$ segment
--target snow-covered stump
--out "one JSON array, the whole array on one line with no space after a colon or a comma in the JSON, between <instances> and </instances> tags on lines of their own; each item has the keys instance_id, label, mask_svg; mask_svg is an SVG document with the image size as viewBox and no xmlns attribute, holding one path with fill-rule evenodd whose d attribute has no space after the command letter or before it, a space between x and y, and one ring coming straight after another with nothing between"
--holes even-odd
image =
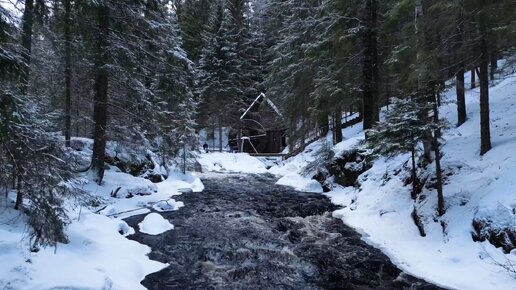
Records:
<instances>
[{"instance_id":1,"label":"snow-covered stump","mask_svg":"<svg viewBox=\"0 0 516 290\"><path fill-rule=\"evenodd\" d=\"M141 233L152 235L156 235L161 234L169 230L175 229L174 227L170 222L163 218L160 214L156 213L151 213L146 216L140 224L139 222L139 229Z\"/></svg>"}]
</instances>

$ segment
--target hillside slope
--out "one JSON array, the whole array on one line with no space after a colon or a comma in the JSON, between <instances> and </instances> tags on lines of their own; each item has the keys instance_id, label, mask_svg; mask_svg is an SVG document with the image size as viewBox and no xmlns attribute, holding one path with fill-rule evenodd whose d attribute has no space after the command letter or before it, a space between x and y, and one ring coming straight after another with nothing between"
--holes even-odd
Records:
<instances>
[{"instance_id":1,"label":"hillside slope","mask_svg":"<svg viewBox=\"0 0 516 290\"><path fill-rule=\"evenodd\" d=\"M489 242L475 242L472 237L474 220L480 233L486 236L498 234L498 240L516 239L509 234L516 233L516 165L514 153L516 149L516 74L512 72L490 88L491 129L493 149L483 156L479 155L480 140L479 131L479 89L468 90L466 94L468 119L466 123L456 129L455 87L451 86L444 94L440 115L447 118L452 126L444 135L442 166L446 177L444 186L446 213L442 218L436 217L437 192L432 188L424 187L421 200L415 205L422 217L427 236L421 237L411 217L414 203L410 196L410 186L404 186L404 180L408 174L409 154L389 159L381 158L375 161L370 169L360 175L358 188L334 185L332 190L326 193L334 202L345 207L333 214L360 232L365 240L382 249L402 269L412 274L446 287L462 289L516 289L516 250L506 253ZM311 176L305 167L315 160L327 140L323 140L308 147L305 152L270 171L281 176L290 175L294 172L306 178ZM364 139L359 124L343 131L346 140L331 148L337 157ZM429 175L434 171L432 164L426 171Z\"/></svg>"}]
</instances>

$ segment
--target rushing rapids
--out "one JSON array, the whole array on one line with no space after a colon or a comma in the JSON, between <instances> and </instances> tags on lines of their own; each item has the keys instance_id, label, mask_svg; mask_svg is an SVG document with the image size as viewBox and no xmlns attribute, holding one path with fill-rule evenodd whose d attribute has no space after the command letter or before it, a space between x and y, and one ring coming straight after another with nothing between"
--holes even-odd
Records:
<instances>
[{"instance_id":1,"label":"rushing rapids","mask_svg":"<svg viewBox=\"0 0 516 290\"><path fill-rule=\"evenodd\" d=\"M176 198L185 203L185 207L173 212L162 213L176 228L155 237L137 232L131 238L152 247L150 258L171 264L167 268L147 276L142 284L149 289L441 289L404 273L391 263L389 259L379 250L363 242L358 233L330 215L336 208L326 197L320 194L297 192L289 188L275 185L273 177L264 175L232 175L212 174L204 177L205 191L201 193L186 193ZM128 218L127 222L134 227L143 219L144 215Z\"/></svg>"}]
</instances>

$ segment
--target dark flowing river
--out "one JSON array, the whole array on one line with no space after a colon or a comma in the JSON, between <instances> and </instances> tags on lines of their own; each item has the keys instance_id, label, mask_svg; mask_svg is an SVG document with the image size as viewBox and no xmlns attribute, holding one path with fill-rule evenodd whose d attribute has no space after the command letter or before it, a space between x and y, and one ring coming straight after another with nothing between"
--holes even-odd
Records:
<instances>
[{"instance_id":1,"label":"dark flowing river","mask_svg":"<svg viewBox=\"0 0 516 290\"><path fill-rule=\"evenodd\" d=\"M139 233L137 225L145 215L134 216L125 220L138 231L130 238L153 248L149 258L171 264L167 268L147 276L142 284L149 289L340 289L442 289L404 273L391 263L389 259L379 250L362 241L359 234L339 220L332 217L331 212L337 209L326 197L320 194L297 192L290 188L276 185L274 177L265 175L209 174L204 177L205 191L201 193L186 193L175 198L184 202L185 206L176 211L160 213L174 225L175 229L156 236Z\"/></svg>"}]
</instances>

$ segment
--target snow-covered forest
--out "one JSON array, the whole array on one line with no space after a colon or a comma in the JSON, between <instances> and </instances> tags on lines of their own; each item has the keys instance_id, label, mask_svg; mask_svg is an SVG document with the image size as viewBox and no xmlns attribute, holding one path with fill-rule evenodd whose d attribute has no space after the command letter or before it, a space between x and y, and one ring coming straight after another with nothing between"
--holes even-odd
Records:
<instances>
[{"instance_id":1,"label":"snow-covered forest","mask_svg":"<svg viewBox=\"0 0 516 290\"><path fill-rule=\"evenodd\" d=\"M516 289L516 166L513 161L516 144L516 4L515 0L317 0L0 0L0 289L438 289ZM360 234L362 246L354 252L343 247L359 243L343 241L348 231L332 224L336 222ZM217 237L225 229L232 229L228 237Z\"/></svg>"}]
</instances>

